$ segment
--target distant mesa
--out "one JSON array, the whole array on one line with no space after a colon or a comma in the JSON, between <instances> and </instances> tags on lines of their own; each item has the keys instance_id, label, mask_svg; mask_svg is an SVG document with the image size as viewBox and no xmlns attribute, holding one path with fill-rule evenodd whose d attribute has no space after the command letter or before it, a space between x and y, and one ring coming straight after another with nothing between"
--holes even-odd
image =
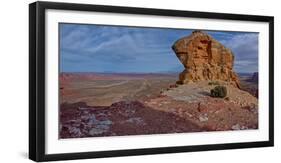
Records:
<instances>
[{"instance_id":1,"label":"distant mesa","mask_svg":"<svg viewBox=\"0 0 281 163\"><path fill-rule=\"evenodd\" d=\"M251 81L257 83L258 81L258 72L254 72L252 76Z\"/></svg>"},{"instance_id":2,"label":"distant mesa","mask_svg":"<svg viewBox=\"0 0 281 163\"><path fill-rule=\"evenodd\" d=\"M179 77L179 81L176 83L182 84L186 84L191 82L195 82L205 80L219 80L226 81L239 88L240 88L240 82L237 75L233 69L234 60L234 56L231 50L227 48L219 42L211 37L211 36L199 30L194 30L191 35L182 38L176 41L172 47L178 58L185 67L184 71L180 73Z\"/></svg>"}]
</instances>

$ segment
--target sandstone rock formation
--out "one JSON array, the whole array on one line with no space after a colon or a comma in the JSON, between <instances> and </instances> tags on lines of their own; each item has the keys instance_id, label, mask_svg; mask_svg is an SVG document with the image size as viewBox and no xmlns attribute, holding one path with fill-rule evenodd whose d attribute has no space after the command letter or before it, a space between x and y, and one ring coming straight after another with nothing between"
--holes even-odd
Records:
<instances>
[{"instance_id":1,"label":"sandstone rock formation","mask_svg":"<svg viewBox=\"0 0 281 163\"><path fill-rule=\"evenodd\" d=\"M239 88L240 88L239 80L237 74L233 71L234 56L230 49L227 48L207 34L201 31L194 31L190 36L184 37L176 41L172 47L172 48L183 65L184 65L185 69L179 76L178 84L184 84L192 82L200 81L205 80L219 80L226 81Z\"/></svg>"}]
</instances>

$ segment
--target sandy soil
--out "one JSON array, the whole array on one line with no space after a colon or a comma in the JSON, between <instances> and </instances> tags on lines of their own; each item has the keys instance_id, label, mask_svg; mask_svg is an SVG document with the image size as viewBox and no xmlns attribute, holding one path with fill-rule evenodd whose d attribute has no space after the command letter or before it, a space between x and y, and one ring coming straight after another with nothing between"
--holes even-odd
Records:
<instances>
[{"instance_id":1,"label":"sandy soil","mask_svg":"<svg viewBox=\"0 0 281 163\"><path fill-rule=\"evenodd\" d=\"M130 78L127 76L122 76L108 77L104 79L95 80L84 78L80 80L75 79L62 82L61 86L60 103L71 103L84 102L91 106L109 106L115 102L131 100L143 100L149 98L158 96L163 88L167 88L170 84L174 83L177 79L175 75L157 76L151 76L139 76Z\"/></svg>"}]
</instances>

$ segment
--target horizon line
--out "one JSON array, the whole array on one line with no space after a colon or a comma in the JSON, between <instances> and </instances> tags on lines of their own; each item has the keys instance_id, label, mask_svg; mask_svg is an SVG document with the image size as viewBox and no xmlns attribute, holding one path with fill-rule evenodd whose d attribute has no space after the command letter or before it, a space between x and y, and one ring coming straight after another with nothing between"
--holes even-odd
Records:
<instances>
[{"instance_id":1,"label":"horizon line","mask_svg":"<svg viewBox=\"0 0 281 163\"><path fill-rule=\"evenodd\" d=\"M160 74L175 73L181 73L181 71L177 72L172 72L174 71L168 72L170 71L164 72L113 72L107 71L109 72L103 72L87 71L63 71L58 73L104 73L104 74L108 73L123 74ZM239 74L246 73L255 73L259 71L253 71L249 72L234 72Z\"/></svg>"}]
</instances>

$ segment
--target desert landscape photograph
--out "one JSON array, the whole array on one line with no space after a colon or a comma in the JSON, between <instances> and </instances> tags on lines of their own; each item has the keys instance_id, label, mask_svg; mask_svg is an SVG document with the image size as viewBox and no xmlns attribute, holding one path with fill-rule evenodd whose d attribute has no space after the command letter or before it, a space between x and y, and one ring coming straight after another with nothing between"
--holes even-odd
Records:
<instances>
[{"instance_id":1,"label":"desert landscape photograph","mask_svg":"<svg viewBox=\"0 0 281 163\"><path fill-rule=\"evenodd\" d=\"M227 131L232 132L241 132L241 130L255 130L259 128L258 119L259 110L258 103L258 83L259 79L258 66L258 43L259 33L251 32L219 31L211 30L193 29L117 26L105 25L83 24L59 23L59 30L59 135L59 139L95 137L140 135Z\"/></svg>"}]
</instances>

